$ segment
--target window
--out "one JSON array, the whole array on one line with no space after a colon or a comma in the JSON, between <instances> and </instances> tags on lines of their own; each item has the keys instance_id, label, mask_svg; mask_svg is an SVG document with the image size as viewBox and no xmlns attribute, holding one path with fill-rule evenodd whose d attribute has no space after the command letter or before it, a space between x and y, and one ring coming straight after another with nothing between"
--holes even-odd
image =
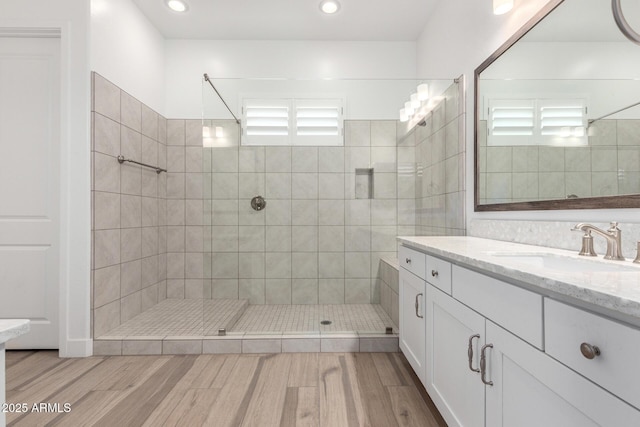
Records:
<instances>
[{"instance_id":1,"label":"window","mask_svg":"<svg viewBox=\"0 0 640 427\"><path fill-rule=\"evenodd\" d=\"M534 99L518 100L490 99L488 111L487 144L491 146L538 145L579 146L588 144L586 132L587 123L585 99L554 100L550 99Z\"/></svg>"},{"instance_id":2,"label":"window","mask_svg":"<svg viewBox=\"0 0 640 427\"><path fill-rule=\"evenodd\" d=\"M263 99L245 98L242 103L243 107L242 145L313 145L336 146L343 145L344 134L343 127L343 100L338 98L316 99Z\"/></svg>"}]
</instances>

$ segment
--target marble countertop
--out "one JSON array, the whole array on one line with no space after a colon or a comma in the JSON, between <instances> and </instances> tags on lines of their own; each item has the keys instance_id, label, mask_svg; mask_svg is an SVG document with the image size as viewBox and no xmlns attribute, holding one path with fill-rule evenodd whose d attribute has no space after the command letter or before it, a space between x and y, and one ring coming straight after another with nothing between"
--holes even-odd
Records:
<instances>
[{"instance_id":1,"label":"marble countertop","mask_svg":"<svg viewBox=\"0 0 640 427\"><path fill-rule=\"evenodd\" d=\"M640 265L627 262L603 260L601 255L597 258L589 258L577 255L577 251L572 251L472 237L440 236L397 237L400 243L431 255L446 259L455 264L482 272L548 296L579 305L630 323L640 326ZM516 257L495 256L501 254L518 254L548 254L560 257L570 257L579 262L592 263L602 263L604 268L616 265L624 266L625 271L564 271L560 269L542 268L519 261Z\"/></svg>"},{"instance_id":2,"label":"marble countertop","mask_svg":"<svg viewBox=\"0 0 640 427\"><path fill-rule=\"evenodd\" d=\"M0 319L0 344L5 343L5 342L24 334L28 333L30 329L30 321L25 319Z\"/></svg>"}]
</instances>

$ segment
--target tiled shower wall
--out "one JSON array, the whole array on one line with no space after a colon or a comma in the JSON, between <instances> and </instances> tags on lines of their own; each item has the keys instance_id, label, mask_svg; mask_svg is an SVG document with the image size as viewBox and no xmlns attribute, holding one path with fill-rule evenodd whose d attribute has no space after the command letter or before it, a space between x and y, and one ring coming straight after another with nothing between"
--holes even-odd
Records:
<instances>
[{"instance_id":1,"label":"tiled shower wall","mask_svg":"<svg viewBox=\"0 0 640 427\"><path fill-rule=\"evenodd\" d=\"M116 157L121 154L126 158L166 168L166 120L154 111L94 72L93 76L92 119L92 225L93 233L92 282L92 304L93 336L98 337L156 304L166 297L166 191L167 175L129 163L119 164Z\"/></svg>"},{"instance_id":2,"label":"tiled shower wall","mask_svg":"<svg viewBox=\"0 0 640 427\"><path fill-rule=\"evenodd\" d=\"M395 256L397 234L413 233L413 219L407 220L398 215L397 200L400 191L397 176L396 121L345 121L345 147L288 147L239 146L237 125L232 121L217 121L212 125L222 127L225 135L224 146L203 149L204 208L204 297L249 299L252 304L376 303L380 301L378 266L380 256ZM373 168L373 198L359 199L355 196L355 169ZM262 195L268 202L265 210L256 213L250 206L251 197ZM410 227L403 229L406 221Z\"/></svg>"},{"instance_id":3,"label":"tiled shower wall","mask_svg":"<svg viewBox=\"0 0 640 427\"><path fill-rule=\"evenodd\" d=\"M425 126L418 126L412 136L415 140L415 165L416 235L465 235L465 147L464 128L465 120L463 90L463 84L456 82L449 87L439 103L425 119ZM411 145L411 137L399 145Z\"/></svg>"},{"instance_id":4,"label":"tiled shower wall","mask_svg":"<svg viewBox=\"0 0 640 427\"><path fill-rule=\"evenodd\" d=\"M625 194L637 194L640 190L640 151L636 136L640 127L640 120L599 120L589 127L588 146L580 147L523 146L486 147L486 121L481 122L479 132L479 146L478 157L480 164L480 203L516 202L547 199L562 199L572 194L581 197L586 197Z\"/></svg>"}]
</instances>

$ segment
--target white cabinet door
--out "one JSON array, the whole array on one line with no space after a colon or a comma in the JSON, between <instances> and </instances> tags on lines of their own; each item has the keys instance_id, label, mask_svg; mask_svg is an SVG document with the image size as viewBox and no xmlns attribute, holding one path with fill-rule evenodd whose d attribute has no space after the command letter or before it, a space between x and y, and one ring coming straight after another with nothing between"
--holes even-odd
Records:
<instances>
[{"instance_id":1,"label":"white cabinet door","mask_svg":"<svg viewBox=\"0 0 640 427\"><path fill-rule=\"evenodd\" d=\"M58 348L59 264L59 168L60 158L59 114L60 38L22 38L0 37L0 158L2 162L0 172L0 318L24 318L32 320L30 333L9 342L6 348Z\"/></svg>"},{"instance_id":2,"label":"white cabinet door","mask_svg":"<svg viewBox=\"0 0 640 427\"><path fill-rule=\"evenodd\" d=\"M424 369L425 363L425 305L425 282L421 279L401 267L400 272L400 326L400 348L406 357L417 375L424 384L425 380L425 373Z\"/></svg>"},{"instance_id":3,"label":"white cabinet door","mask_svg":"<svg viewBox=\"0 0 640 427\"><path fill-rule=\"evenodd\" d=\"M485 426L485 413L484 386L477 371L479 366L479 351L484 343L485 318L431 285L427 285L427 331L426 340L427 344L426 389L449 426ZM469 341L472 349L471 358L469 360Z\"/></svg>"},{"instance_id":4,"label":"white cabinet door","mask_svg":"<svg viewBox=\"0 0 640 427\"><path fill-rule=\"evenodd\" d=\"M486 341L494 346L487 349L487 380L493 381L493 386L486 386L486 425L493 427L505 427L516 426L520 427L559 426L565 427L612 426L640 426L640 412L525 342L488 320L486 326Z\"/></svg>"}]
</instances>

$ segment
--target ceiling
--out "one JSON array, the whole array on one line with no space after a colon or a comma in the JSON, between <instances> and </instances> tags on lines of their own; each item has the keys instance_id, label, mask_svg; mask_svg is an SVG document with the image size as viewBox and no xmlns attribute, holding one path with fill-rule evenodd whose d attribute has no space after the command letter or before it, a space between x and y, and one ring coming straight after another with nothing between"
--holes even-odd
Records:
<instances>
[{"instance_id":1,"label":"ceiling","mask_svg":"<svg viewBox=\"0 0 640 427\"><path fill-rule=\"evenodd\" d=\"M566 0L526 35L524 40L532 42L627 42L627 40L616 26L611 9L611 2L603 0ZM640 4L636 1L627 0L622 2L622 9L627 20L637 32L640 31Z\"/></svg>"},{"instance_id":2,"label":"ceiling","mask_svg":"<svg viewBox=\"0 0 640 427\"><path fill-rule=\"evenodd\" d=\"M165 4L164 0L132 0L166 39L258 40L338 40L361 41L415 41L425 27L429 14L438 0L340 0L341 8L335 15L326 15L319 10L320 0L186 0L190 8L184 15L173 12Z\"/></svg>"}]
</instances>

